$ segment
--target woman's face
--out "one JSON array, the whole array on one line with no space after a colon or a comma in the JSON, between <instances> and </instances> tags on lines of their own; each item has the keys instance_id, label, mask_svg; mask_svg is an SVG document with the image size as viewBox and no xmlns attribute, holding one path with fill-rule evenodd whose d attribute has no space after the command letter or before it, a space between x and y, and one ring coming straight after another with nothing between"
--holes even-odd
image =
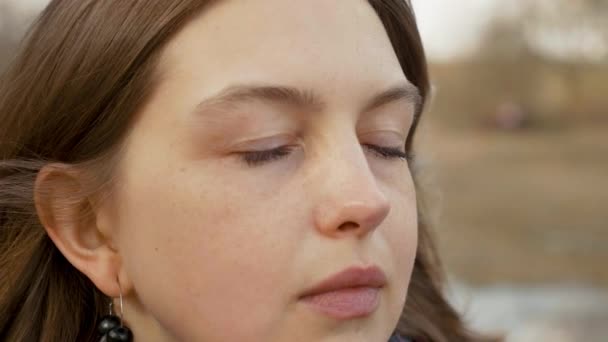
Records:
<instances>
[{"instance_id":1,"label":"woman's face","mask_svg":"<svg viewBox=\"0 0 608 342\"><path fill-rule=\"evenodd\" d=\"M161 335L179 341L386 341L394 329L403 308L415 255L417 235L415 192L407 161L400 157L414 116L415 89L406 79L379 18L366 1L285 0L221 1L185 27L164 50L159 67L160 84L139 115L125 145L125 156L118 166L116 191L112 199L117 211L112 220L123 265L121 277L129 282L125 317L139 340L154 341ZM326 278L349 267L365 267L377 265L386 275L386 284L378 290L319 296L316 306L300 297L304 292ZM355 312L373 301L371 312Z\"/></svg>"}]
</instances>

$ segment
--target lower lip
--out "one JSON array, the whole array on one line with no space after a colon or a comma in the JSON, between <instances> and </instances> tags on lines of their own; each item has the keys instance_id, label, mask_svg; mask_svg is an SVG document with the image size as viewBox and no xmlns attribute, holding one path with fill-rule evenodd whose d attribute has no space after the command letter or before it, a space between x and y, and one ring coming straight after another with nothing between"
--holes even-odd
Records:
<instances>
[{"instance_id":1,"label":"lower lip","mask_svg":"<svg viewBox=\"0 0 608 342\"><path fill-rule=\"evenodd\" d=\"M315 310L336 319L351 319L366 316L374 312L378 306L379 302L379 288L365 287L358 287L356 288L347 288L305 297L301 298L301 301L312 307Z\"/></svg>"}]
</instances>

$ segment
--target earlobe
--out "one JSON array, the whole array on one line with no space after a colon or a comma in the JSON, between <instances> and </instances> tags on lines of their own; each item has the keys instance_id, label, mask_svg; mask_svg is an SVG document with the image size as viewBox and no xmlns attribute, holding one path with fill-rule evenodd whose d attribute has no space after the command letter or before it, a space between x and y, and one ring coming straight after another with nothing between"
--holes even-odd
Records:
<instances>
[{"instance_id":1,"label":"earlobe","mask_svg":"<svg viewBox=\"0 0 608 342\"><path fill-rule=\"evenodd\" d=\"M121 260L119 254L112 246L112 237L104 234L98 225L97 217L100 213L93 207L91 199L83 181L80 172L71 166L63 164L49 164L41 169L36 178L34 193L35 206L41 223L52 241L68 261L76 268L90 279L102 292L111 297L115 297L120 293L116 279L119 275L121 267ZM120 275L123 279L127 275Z\"/></svg>"}]
</instances>

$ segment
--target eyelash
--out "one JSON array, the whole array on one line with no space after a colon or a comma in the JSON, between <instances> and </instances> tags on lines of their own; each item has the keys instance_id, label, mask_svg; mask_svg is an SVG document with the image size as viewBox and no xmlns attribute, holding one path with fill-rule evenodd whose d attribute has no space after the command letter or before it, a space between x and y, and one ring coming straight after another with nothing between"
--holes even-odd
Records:
<instances>
[{"instance_id":1,"label":"eyelash","mask_svg":"<svg viewBox=\"0 0 608 342\"><path fill-rule=\"evenodd\" d=\"M258 166L273 161L281 159L289 155L295 148L295 146L284 145L274 149L269 150L245 152L240 153L242 160L249 166ZM384 159L397 159L409 161L414 157L410 153L402 151L398 148L390 147L386 147L369 144L363 144L362 146L372 152L377 156Z\"/></svg>"}]
</instances>

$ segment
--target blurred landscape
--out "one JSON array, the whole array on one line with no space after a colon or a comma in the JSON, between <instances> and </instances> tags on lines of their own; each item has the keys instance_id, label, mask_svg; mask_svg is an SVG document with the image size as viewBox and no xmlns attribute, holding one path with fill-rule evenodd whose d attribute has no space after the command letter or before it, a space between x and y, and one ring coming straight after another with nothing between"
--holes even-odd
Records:
<instances>
[{"instance_id":1,"label":"blurred landscape","mask_svg":"<svg viewBox=\"0 0 608 342\"><path fill-rule=\"evenodd\" d=\"M425 44L430 47L452 46L452 53L429 53L433 94L421 128L417 148L419 157L432 163L429 172L434 176L438 191L437 207L440 211L435 232L450 282L446 290L473 325L485 331L507 333L507 342L550 341L608 341L608 150L608 0L521 0L508 2L484 1L455 2L448 0L414 0ZM0 70L11 57L27 25L46 1L0 1ZM453 6L468 6L465 13L451 13ZM459 30L467 31L467 36L459 36ZM473 12L476 5L485 12Z\"/></svg>"},{"instance_id":2,"label":"blurred landscape","mask_svg":"<svg viewBox=\"0 0 608 342\"><path fill-rule=\"evenodd\" d=\"M418 142L419 156L431 160L430 172L438 185L440 214L435 232L451 282L447 290L474 326L488 332L501 331L507 334L507 341L608 341L608 157L608 1L544 1L513 1L486 13L485 24L478 28L475 44L466 53L429 59L434 93ZM457 26L445 30L444 40L459 39ZM457 25L468 25L465 16ZM419 15L419 21L433 18Z\"/></svg>"}]
</instances>

